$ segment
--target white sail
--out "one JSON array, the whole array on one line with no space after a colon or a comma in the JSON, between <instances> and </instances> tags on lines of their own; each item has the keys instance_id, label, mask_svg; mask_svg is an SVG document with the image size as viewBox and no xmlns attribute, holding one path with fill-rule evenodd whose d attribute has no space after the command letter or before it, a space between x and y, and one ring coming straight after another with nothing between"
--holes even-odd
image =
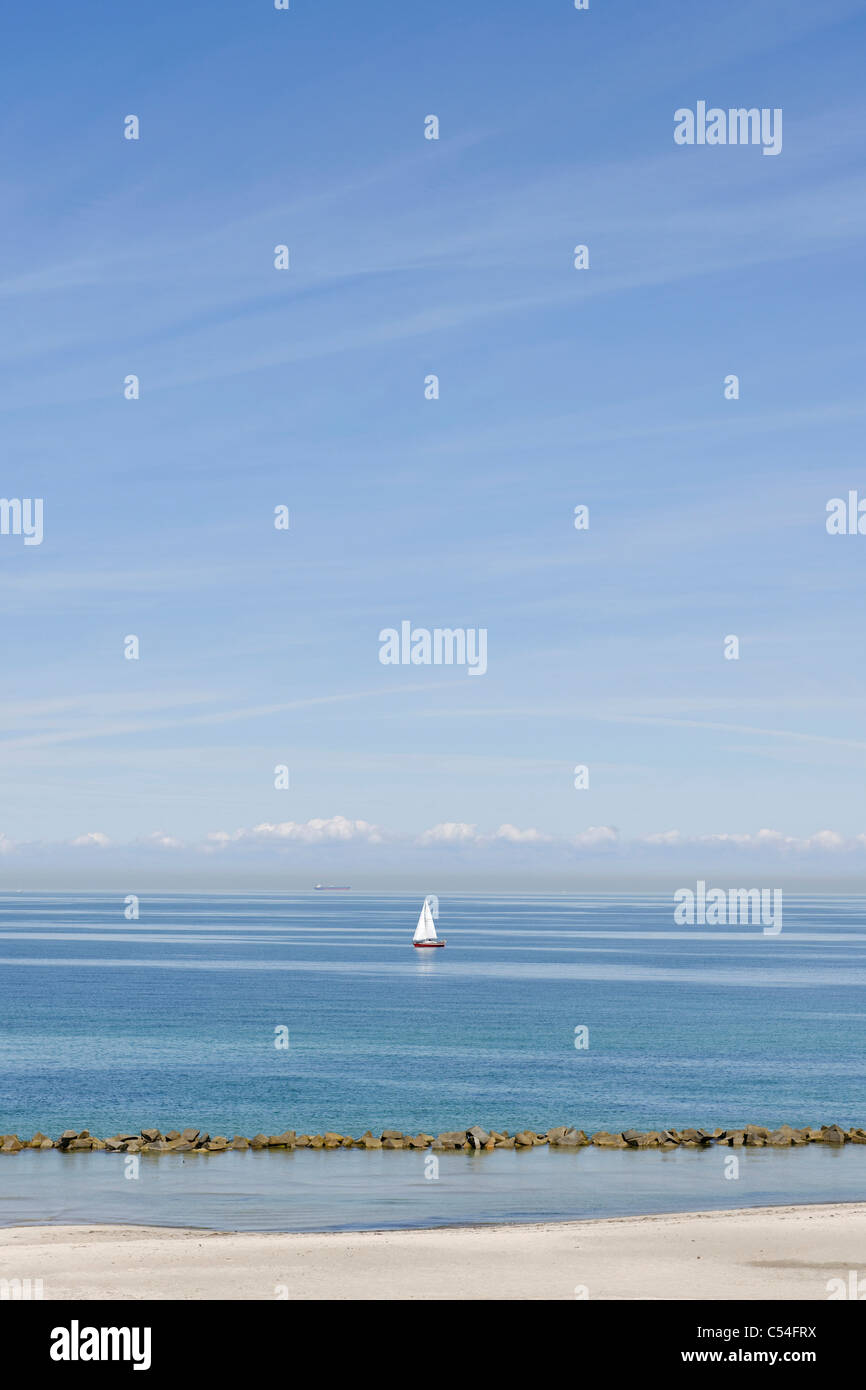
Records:
<instances>
[{"instance_id":1,"label":"white sail","mask_svg":"<svg viewBox=\"0 0 866 1390\"><path fill-rule=\"evenodd\" d=\"M430 908L429 900L425 898L424 904L421 911L413 938L414 942L435 941L437 937L434 920Z\"/></svg>"}]
</instances>

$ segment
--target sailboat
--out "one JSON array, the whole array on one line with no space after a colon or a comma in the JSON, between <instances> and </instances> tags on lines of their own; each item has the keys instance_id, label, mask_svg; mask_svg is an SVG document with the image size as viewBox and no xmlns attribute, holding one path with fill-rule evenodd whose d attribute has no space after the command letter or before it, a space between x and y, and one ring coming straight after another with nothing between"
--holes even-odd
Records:
<instances>
[{"instance_id":1,"label":"sailboat","mask_svg":"<svg viewBox=\"0 0 866 1390\"><path fill-rule=\"evenodd\" d=\"M440 948L445 946L446 942L437 938L435 924L431 909L429 896L424 901L413 938L413 946L417 948Z\"/></svg>"}]
</instances>

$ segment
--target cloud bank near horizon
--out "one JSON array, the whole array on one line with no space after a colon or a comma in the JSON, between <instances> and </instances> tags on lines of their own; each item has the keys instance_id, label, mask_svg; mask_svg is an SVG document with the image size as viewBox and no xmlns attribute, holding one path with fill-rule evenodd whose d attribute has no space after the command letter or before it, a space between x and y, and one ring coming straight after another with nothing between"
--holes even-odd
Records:
<instances>
[{"instance_id":1,"label":"cloud bank near horizon","mask_svg":"<svg viewBox=\"0 0 866 1390\"><path fill-rule=\"evenodd\" d=\"M67 862L72 858L97 864L117 858L151 864L156 856L172 862L221 861L226 863L289 862L303 868L325 862L380 869L406 863L454 865L482 870L496 864L544 868L614 864L619 868L671 867L681 862L774 863L792 869L820 867L866 868L866 832L848 836L827 828L802 837L774 829L689 834L674 828L625 837L613 826L589 826L566 836L504 822L492 830L464 821L439 822L419 832L393 830L365 820L338 815L304 821L262 822L252 826L209 831L198 840L184 840L161 828L126 842L95 828L61 841L19 841L0 831L0 860L56 859Z\"/></svg>"}]
</instances>

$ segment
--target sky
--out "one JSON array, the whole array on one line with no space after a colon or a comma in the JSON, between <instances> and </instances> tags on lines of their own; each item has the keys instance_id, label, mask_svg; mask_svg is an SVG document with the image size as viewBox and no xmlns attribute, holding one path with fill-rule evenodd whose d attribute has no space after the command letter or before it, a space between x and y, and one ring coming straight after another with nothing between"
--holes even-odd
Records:
<instances>
[{"instance_id":1,"label":"sky","mask_svg":"<svg viewBox=\"0 0 866 1390\"><path fill-rule=\"evenodd\" d=\"M553 0L441 0L435 5L311 1L94 4L18 6L6 16L0 139L0 403L4 498L43 499L43 542L0 534L0 608L5 654L0 701L0 886L306 886L318 880L383 885L615 885L658 874L866 877L863 591L866 536L827 534L827 501L865 487L862 242L866 226L865 0L732 0L724 5ZM675 112L698 105L781 109L783 149L675 144ZM380 633L402 624L487 632L487 667L382 664ZM589 529L574 529L575 506L589 507ZM275 247L288 246L289 269L275 268Z\"/></svg>"}]
</instances>

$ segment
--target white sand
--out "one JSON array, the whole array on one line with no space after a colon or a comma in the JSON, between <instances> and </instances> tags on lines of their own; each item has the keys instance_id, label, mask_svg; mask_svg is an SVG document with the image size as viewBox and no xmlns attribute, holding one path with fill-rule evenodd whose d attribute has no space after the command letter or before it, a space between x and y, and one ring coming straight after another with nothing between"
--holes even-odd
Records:
<instances>
[{"instance_id":1,"label":"white sand","mask_svg":"<svg viewBox=\"0 0 866 1390\"><path fill-rule=\"evenodd\" d=\"M69 1226L17 1227L0 1230L0 1278L43 1279L45 1299L275 1299L573 1299L578 1285L593 1299L826 1299L829 1278L847 1279L852 1269L866 1279L866 1202L527 1225L325 1234L229 1234L147 1227Z\"/></svg>"}]
</instances>

